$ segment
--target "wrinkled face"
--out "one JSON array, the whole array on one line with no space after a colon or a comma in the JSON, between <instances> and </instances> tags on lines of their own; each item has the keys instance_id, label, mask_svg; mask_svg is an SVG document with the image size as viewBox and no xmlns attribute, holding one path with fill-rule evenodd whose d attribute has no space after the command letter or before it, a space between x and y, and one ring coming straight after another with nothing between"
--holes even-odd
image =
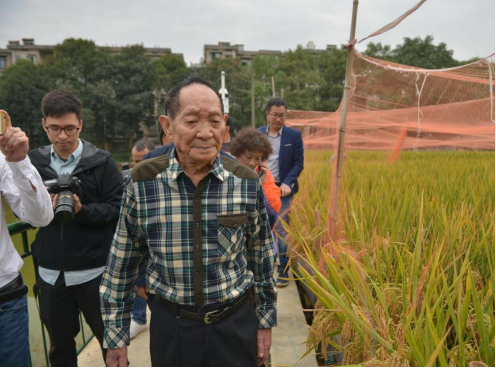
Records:
<instances>
[{"instance_id":1,"label":"wrinkled face","mask_svg":"<svg viewBox=\"0 0 496 368\"><path fill-rule=\"evenodd\" d=\"M148 150L150 149L146 148L141 151L137 151L136 148L133 147L132 151L132 155L133 163L136 164L142 161L144 156L150 151Z\"/></svg>"},{"instance_id":2,"label":"wrinkled face","mask_svg":"<svg viewBox=\"0 0 496 368\"><path fill-rule=\"evenodd\" d=\"M186 159L199 167L206 165L213 162L221 149L226 126L227 115L223 115L218 96L209 88L200 84L192 84L181 89L179 97L180 106L179 111L174 120L172 120L168 117L161 118L161 122L166 133L173 141L176 149L181 160Z\"/></svg>"},{"instance_id":3,"label":"wrinkled face","mask_svg":"<svg viewBox=\"0 0 496 368\"><path fill-rule=\"evenodd\" d=\"M245 151L240 155L236 157L237 161L242 164L247 166L254 170L263 160L263 152L256 150L247 151L249 150Z\"/></svg>"},{"instance_id":4,"label":"wrinkled face","mask_svg":"<svg viewBox=\"0 0 496 368\"><path fill-rule=\"evenodd\" d=\"M64 156L72 154L76 149L78 145L78 139L84 122L78 120L76 113L69 113L58 117L48 117L42 120L42 122L44 129L47 133L48 138L53 145L57 154ZM61 130L62 127L65 130Z\"/></svg>"},{"instance_id":5,"label":"wrinkled face","mask_svg":"<svg viewBox=\"0 0 496 368\"><path fill-rule=\"evenodd\" d=\"M268 123L273 130L278 131L281 129L284 124L286 117L287 111L285 107L283 106L272 106L269 112L266 112L267 119Z\"/></svg>"}]
</instances>

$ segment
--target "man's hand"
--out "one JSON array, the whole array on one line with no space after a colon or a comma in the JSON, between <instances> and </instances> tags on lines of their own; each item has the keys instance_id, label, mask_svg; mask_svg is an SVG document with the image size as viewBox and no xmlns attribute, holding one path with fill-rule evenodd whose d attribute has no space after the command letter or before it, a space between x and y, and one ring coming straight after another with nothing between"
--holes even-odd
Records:
<instances>
[{"instance_id":1,"label":"man's hand","mask_svg":"<svg viewBox=\"0 0 496 368\"><path fill-rule=\"evenodd\" d=\"M268 328L264 329L260 328L257 331L257 366L261 366L265 363L269 356L272 339L272 328Z\"/></svg>"},{"instance_id":2,"label":"man's hand","mask_svg":"<svg viewBox=\"0 0 496 368\"><path fill-rule=\"evenodd\" d=\"M75 203L75 214L76 214L82 210L82 205L79 198L76 194L73 194L73 198Z\"/></svg>"},{"instance_id":3,"label":"man's hand","mask_svg":"<svg viewBox=\"0 0 496 368\"><path fill-rule=\"evenodd\" d=\"M284 184L281 184L280 188L282 197L285 197L291 194L291 189L288 185Z\"/></svg>"},{"instance_id":4,"label":"man's hand","mask_svg":"<svg viewBox=\"0 0 496 368\"><path fill-rule=\"evenodd\" d=\"M124 348L110 349L107 350L106 363L108 367L127 367L128 365L127 352L127 347L122 347Z\"/></svg>"},{"instance_id":5,"label":"man's hand","mask_svg":"<svg viewBox=\"0 0 496 368\"><path fill-rule=\"evenodd\" d=\"M148 289L146 286L142 287L143 286L137 286L137 291L136 291L138 295L139 296L144 299L147 300L148 300L148 296L147 294L149 290Z\"/></svg>"},{"instance_id":6,"label":"man's hand","mask_svg":"<svg viewBox=\"0 0 496 368\"><path fill-rule=\"evenodd\" d=\"M5 157L6 161L11 162L17 162L21 161L25 159L29 150L29 140L25 133L19 128L12 127L11 119L5 110L0 110L0 114L6 115L6 124L7 128L4 135L0 137L0 150Z\"/></svg>"},{"instance_id":7,"label":"man's hand","mask_svg":"<svg viewBox=\"0 0 496 368\"><path fill-rule=\"evenodd\" d=\"M73 194L73 198L75 203L75 208L74 213L76 214L82 210L82 205L79 198L76 194ZM55 209L57 198L58 200L58 194L50 193L50 196L52 200L52 208Z\"/></svg>"}]
</instances>

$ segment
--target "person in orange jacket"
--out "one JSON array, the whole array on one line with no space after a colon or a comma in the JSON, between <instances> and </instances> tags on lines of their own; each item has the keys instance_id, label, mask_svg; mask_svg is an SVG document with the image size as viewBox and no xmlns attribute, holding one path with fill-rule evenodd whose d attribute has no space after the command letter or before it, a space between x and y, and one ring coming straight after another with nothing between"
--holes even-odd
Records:
<instances>
[{"instance_id":1,"label":"person in orange jacket","mask_svg":"<svg viewBox=\"0 0 496 368\"><path fill-rule=\"evenodd\" d=\"M281 206L281 195L279 187L276 186L275 180L268 167L265 161L272 152L272 146L266 135L252 128L244 128L238 132L234 140L231 141L230 152L236 159L240 163L247 166L256 171L259 175L263 188L267 210L268 214L275 214L279 213Z\"/></svg>"}]
</instances>

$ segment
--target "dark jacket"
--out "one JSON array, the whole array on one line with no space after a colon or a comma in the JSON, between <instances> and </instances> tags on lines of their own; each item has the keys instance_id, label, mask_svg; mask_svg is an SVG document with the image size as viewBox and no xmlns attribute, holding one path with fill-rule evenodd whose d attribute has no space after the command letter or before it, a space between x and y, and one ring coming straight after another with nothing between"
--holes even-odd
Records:
<instances>
[{"instance_id":1,"label":"dark jacket","mask_svg":"<svg viewBox=\"0 0 496 368\"><path fill-rule=\"evenodd\" d=\"M304 167L304 148L301 134L298 130L285 126L284 125L281 136L281 142L279 154L279 176L281 183L286 184L291 190L291 196L297 193L299 188L298 185L298 179ZM267 134L268 125L257 129L263 133Z\"/></svg>"},{"instance_id":2,"label":"dark jacket","mask_svg":"<svg viewBox=\"0 0 496 368\"><path fill-rule=\"evenodd\" d=\"M91 143L81 140L83 144L83 151L81 159L72 174L81 180L84 193L82 201L82 210L76 214L72 223L68 224L60 224L54 220L46 227L40 228L32 245L33 252L40 266L48 269L66 271L85 270L105 266L119 214L120 204L122 197L122 176L109 152L97 148ZM50 166L50 145L41 147L30 152L29 156L32 163L36 168L44 181L58 178L57 174ZM97 178L103 182L98 183Z\"/></svg>"}]
</instances>

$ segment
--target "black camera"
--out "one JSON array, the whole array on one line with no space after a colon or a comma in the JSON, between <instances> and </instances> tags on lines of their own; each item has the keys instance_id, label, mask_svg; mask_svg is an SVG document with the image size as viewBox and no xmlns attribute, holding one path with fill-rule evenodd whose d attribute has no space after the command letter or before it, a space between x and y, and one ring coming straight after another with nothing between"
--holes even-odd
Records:
<instances>
[{"instance_id":1,"label":"black camera","mask_svg":"<svg viewBox=\"0 0 496 368\"><path fill-rule=\"evenodd\" d=\"M54 211L54 217L56 221L65 224L70 223L74 220L75 204L73 194L76 194L82 201L83 189L80 181L76 176L72 176L68 174L62 174L56 179L45 181L44 184L47 188L49 193L58 194Z\"/></svg>"}]
</instances>

